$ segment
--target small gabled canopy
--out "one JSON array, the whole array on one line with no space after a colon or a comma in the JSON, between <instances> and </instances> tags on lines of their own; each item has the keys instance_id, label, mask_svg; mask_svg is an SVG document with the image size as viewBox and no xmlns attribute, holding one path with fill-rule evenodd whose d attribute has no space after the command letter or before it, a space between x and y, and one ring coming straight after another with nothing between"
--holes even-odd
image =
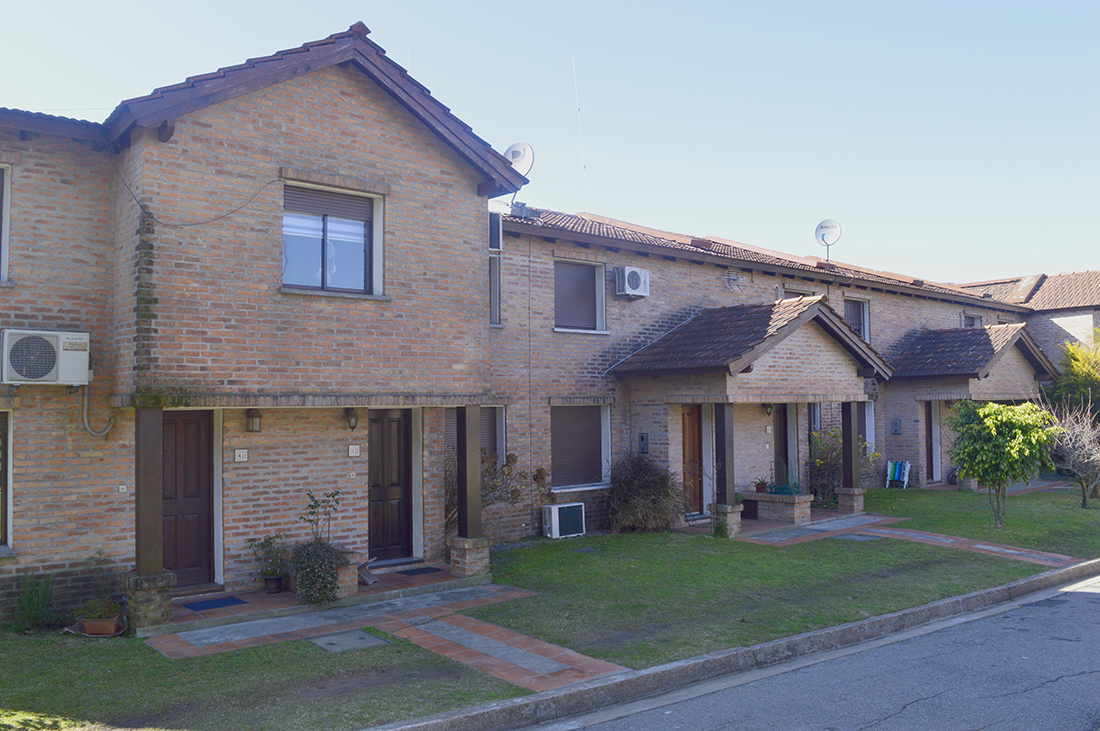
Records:
<instances>
[{"instance_id":1,"label":"small gabled canopy","mask_svg":"<svg viewBox=\"0 0 1100 731\"><path fill-rule=\"evenodd\" d=\"M815 322L844 348L860 365L859 375L889 379L894 369L847 324L828 304L825 295L781 300L773 303L708 309L675 328L614 366L611 370L617 377L687 373L727 372L731 376L744 371L769 350L808 322Z\"/></svg>"},{"instance_id":2,"label":"small gabled canopy","mask_svg":"<svg viewBox=\"0 0 1100 731\"><path fill-rule=\"evenodd\" d=\"M922 331L911 340L892 361L895 368L894 377L904 379L962 377L980 379L987 377L998 362L1013 345L1017 348L1035 371L1037 381L1052 377L1058 372L1055 367L1027 332L1023 323L1014 323L974 328L962 328Z\"/></svg>"},{"instance_id":3,"label":"small gabled canopy","mask_svg":"<svg viewBox=\"0 0 1100 731\"><path fill-rule=\"evenodd\" d=\"M368 39L369 29L360 21L346 31L299 47L188 79L182 83L157 89L150 94L122 102L103 123L110 140L124 146L134 126L149 128L171 123L174 118L232 98L335 65L357 69L376 83L488 179L478 186L478 194L492 197L516 191L528 181L514 169L508 161L435 99L400 66L386 57L384 50Z\"/></svg>"}]
</instances>

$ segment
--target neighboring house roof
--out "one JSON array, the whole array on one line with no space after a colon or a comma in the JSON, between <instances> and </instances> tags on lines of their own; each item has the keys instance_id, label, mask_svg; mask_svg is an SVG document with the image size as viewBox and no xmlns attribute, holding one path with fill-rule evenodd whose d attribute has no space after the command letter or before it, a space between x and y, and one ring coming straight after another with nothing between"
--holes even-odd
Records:
<instances>
[{"instance_id":1,"label":"neighboring house roof","mask_svg":"<svg viewBox=\"0 0 1100 731\"><path fill-rule=\"evenodd\" d=\"M171 124L174 118L281 82L336 65L357 69L375 82L458 154L488 179L478 186L478 194L491 197L517 191L528 181L513 168L507 159L495 151L408 74L405 69L388 58L382 48L368 39L369 29L358 21L346 31L327 38L203 75L191 77L181 83L156 89L150 94L121 102L102 125L31 113L6 111L9 115L0 114L0 126L29 131L80 137L99 127L98 140L127 146L131 129L137 126L148 128Z\"/></svg>"},{"instance_id":2,"label":"neighboring house roof","mask_svg":"<svg viewBox=\"0 0 1100 731\"><path fill-rule=\"evenodd\" d=\"M917 279L903 275L877 271L843 263L825 262L815 257L799 257L714 237L700 237L661 231L590 214L571 214L527 207L523 207L521 215L504 215L505 229L511 233L564 239L584 244L594 244L612 248L652 247L677 250L676 256L727 266L783 269L809 279L860 281L869 286L886 286L912 293L950 298L954 300L990 302L979 293L956 286Z\"/></svg>"},{"instance_id":3,"label":"neighboring house roof","mask_svg":"<svg viewBox=\"0 0 1100 731\"><path fill-rule=\"evenodd\" d=\"M42 133L102 143L108 143L106 131L102 124L77 119L34 112L5 108L0 108L0 129L11 129L21 131Z\"/></svg>"},{"instance_id":4,"label":"neighboring house roof","mask_svg":"<svg viewBox=\"0 0 1100 731\"><path fill-rule=\"evenodd\" d=\"M999 301L1024 305L1035 310L1057 310L1100 306L1100 269L1051 275L1042 274L973 283L962 285L964 289L981 293Z\"/></svg>"},{"instance_id":5,"label":"neighboring house roof","mask_svg":"<svg viewBox=\"0 0 1100 731\"><path fill-rule=\"evenodd\" d=\"M783 299L773 303L708 309L668 332L612 367L611 371L618 377L642 375L723 371L734 375L751 366L754 361L807 322L815 321L850 353L866 371L861 375L889 378L892 372L890 365L827 305L825 296Z\"/></svg>"},{"instance_id":6,"label":"neighboring house roof","mask_svg":"<svg viewBox=\"0 0 1100 731\"><path fill-rule=\"evenodd\" d=\"M1050 376L1058 371L1027 332L1023 322L974 328L963 328L919 331L903 346L892 360L895 379L916 378L945 378L950 377L985 378L1010 347L1016 346L1040 376Z\"/></svg>"}]
</instances>

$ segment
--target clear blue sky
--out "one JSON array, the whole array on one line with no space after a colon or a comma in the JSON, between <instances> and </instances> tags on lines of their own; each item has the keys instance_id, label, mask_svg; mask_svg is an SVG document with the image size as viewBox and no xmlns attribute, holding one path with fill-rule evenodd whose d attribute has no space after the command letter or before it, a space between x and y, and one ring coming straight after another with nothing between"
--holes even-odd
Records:
<instances>
[{"instance_id":1,"label":"clear blue sky","mask_svg":"<svg viewBox=\"0 0 1100 731\"><path fill-rule=\"evenodd\" d=\"M586 210L659 228L722 237L802 255L823 255L812 234L820 219L837 218L845 230L832 258L942 281L972 281L1016 274L1100 269L1100 2L1086 2L784 2L511 2L248 2L196 0L176 3L0 1L0 105L101 121L119 101L200 73L328 36L361 19L371 28L373 40L498 150L523 140L535 147L535 167L520 199L531 205L570 212ZM586 205L572 61L576 60L590 203Z\"/></svg>"}]
</instances>

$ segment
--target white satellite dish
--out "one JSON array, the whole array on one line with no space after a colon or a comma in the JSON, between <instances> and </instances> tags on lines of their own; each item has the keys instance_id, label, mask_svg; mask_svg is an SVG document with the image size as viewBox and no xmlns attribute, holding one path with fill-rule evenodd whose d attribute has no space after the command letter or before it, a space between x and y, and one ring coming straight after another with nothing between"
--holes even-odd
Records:
<instances>
[{"instance_id":1,"label":"white satellite dish","mask_svg":"<svg viewBox=\"0 0 1100 731\"><path fill-rule=\"evenodd\" d=\"M815 237L820 244L826 247L827 254L826 261L829 261L829 248L839 240L842 232L840 224L836 221L832 219L825 219L818 224L815 233Z\"/></svg>"},{"instance_id":2,"label":"white satellite dish","mask_svg":"<svg viewBox=\"0 0 1100 731\"><path fill-rule=\"evenodd\" d=\"M534 159L533 149L529 144L520 142L512 145L506 149L504 156L518 173L526 177L532 168Z\"/></svg>"}]
</instances>

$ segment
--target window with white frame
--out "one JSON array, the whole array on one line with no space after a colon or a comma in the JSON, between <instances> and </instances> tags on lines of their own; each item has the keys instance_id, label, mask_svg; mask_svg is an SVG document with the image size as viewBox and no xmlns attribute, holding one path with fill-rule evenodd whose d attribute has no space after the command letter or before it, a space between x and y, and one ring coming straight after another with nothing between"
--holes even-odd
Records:
<instances>
[{"instance_id":1,"label":"window with white frame","mask_svg":"<svg viewBox=\"0 0 1100 731\"><path fill-rule=\"evenodd\" d=\"M788 299L802 297L810 297L814 296L814 292L812 290L795 287L784 286L783 290L784 298Z\"/></svg>"},{"instance_id":2,"label":"window with white frame","mask_svg":"<svg viewBox=\"0 0 1100 731\"><path fill-rule=\"evenodd\" d=\"M0 283L7 280L9 252L9 228L11 181L11 167L6 165L0 165Z\"/></svg>"},{"instance_id":3,"label":"window with white frame","mask_svg":"<svg viewBox=\"0 0 1100 731\"><path fill-rule=\"evenodd\" d=\"M371 294L381 294L381 248L375 237L378 199L370 196L295 186L285 186L284 191L283 257L283 286L296 289Z\"/></svg>"},{"instance_id":4,"label":"window with white frame","mask_svg":"<svg viewBox=\"0 0 1100 731\"><path fill-rule=\"evenodd\" d=\"M489 454L497 456L498 462L503 462L506 450L504 406L481 406L479 410L480 414L480 425L479 434L480 448ZM457 408L446 408L444 415L444 448L448 450L457 450Z\"/></svg>"},{"instance_id":5,"label":"window with white frame","mask_svg":"<svg viewBox=\"0 0 1100 731\"><path fill-rule=\"evenodd\" d=\"M869 302L865 300L846 298L844 300L844 319L864 340L869 342Z\"/></svg>"},{"instance_id":6,"label":"window with white frame","mask_svg":"<svg viewBox=\"0 0 1100 731\"><path fill-rule=\"evenodd\" d=\"M962 327L967 328L979 328L983 326L983 316L966 313L964 312L962 316Z\"/></svg>"},{"instance_id":7,"label":"window with white frame","mask_svg":"<svg viewBox=\"0 0 1100 731\"><path fill-rule=\"evenodd\" d=\"M604 266L587 262L565 261L554 261L555 329L569 331L604 332L605 328L604 312L605 300Z\"/></svg>"},{"instance_id":8,"label":"window with white frame","mask_svg":"<svg viewBox=\"0 0 1100 731\"><path fill-rule=\"evenodd\" d=\"M603 485L608 481L610 472L610 407L598 405L551 406L551 477L554 490Z\"/></svg>"}]
</instances>

